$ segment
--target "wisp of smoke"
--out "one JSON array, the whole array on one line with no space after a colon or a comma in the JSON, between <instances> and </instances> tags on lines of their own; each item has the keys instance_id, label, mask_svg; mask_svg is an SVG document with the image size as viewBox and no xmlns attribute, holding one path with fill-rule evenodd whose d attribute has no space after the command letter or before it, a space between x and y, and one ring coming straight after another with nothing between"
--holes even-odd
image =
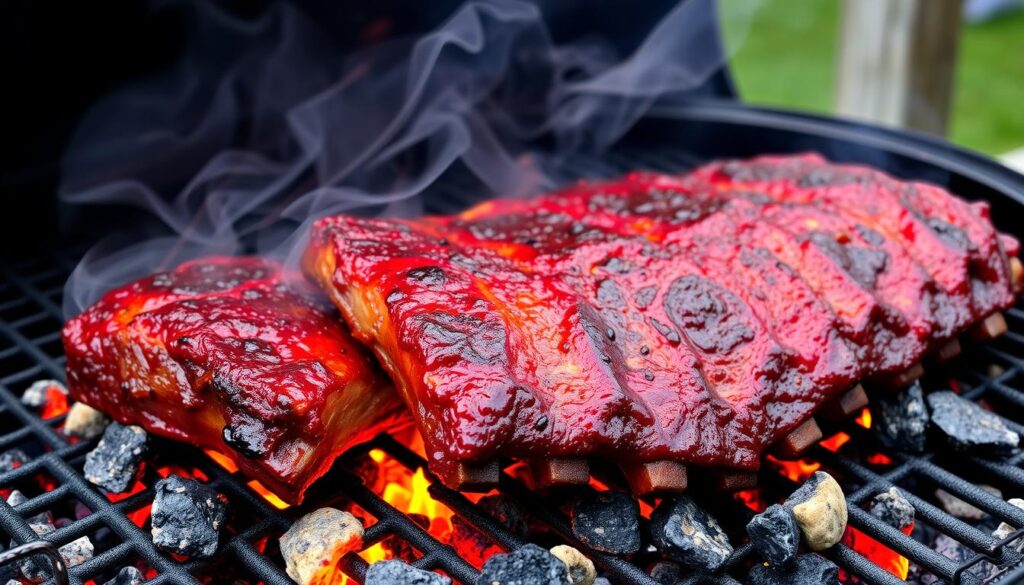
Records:
<instances>
[{"instance_id":1,"label":"wisp of smoke","mask_svg":"<svg viewBox=\"0 0 1024 585\"><path fill-rule=\"evenodd\" d=\"M547 170L563 156L606 151L653 106L683 97L721 67L722 52L708 18L696 18L694 11L709 9L709 0L683 0L660 21L631 55L619 55L609 43L595 38L554 44L537 4L518 0L478 0L464 4L436 29L418 37L387 40L345 55L322 27L292 4L273 4L258 18L239 19L211 3L187 4L187 36L178 61L168 70L124 87L99 101L81 122L63 160L61 196L68 205L117 205L142 208L159 222L159 232L115 234L88 252L65 286L65 315L77 314L113 286L201 254L251 252L294 259L311 220L338 212L408 216L425 212L427 188L447 172L466 172L479 183L480 197L519 196L552 186Z\"/></svg>"}]
</instances>

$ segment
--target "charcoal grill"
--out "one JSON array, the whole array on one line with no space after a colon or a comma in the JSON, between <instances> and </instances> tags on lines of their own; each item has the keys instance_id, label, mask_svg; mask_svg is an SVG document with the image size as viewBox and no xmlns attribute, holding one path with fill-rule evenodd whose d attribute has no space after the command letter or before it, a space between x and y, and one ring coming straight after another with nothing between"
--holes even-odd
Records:
<instances>
[{"instance_id":1,"label":"charcoal grill","mask_svg":"<svg viewBox=\"0 0 1024 585\"><path fill-rule=\"evenodd\" d=\"M349 451L313 489L303 507L279 510L251 487L246 477L230 472L190 447L158 441L150 456L142 490L114 502L82 478L82 462L95 441L73 442L58 431L64 417L42 419L19 402L22 391L37 378L63 378L63 358L60 340L62 286L85 248L63 245L7 264L0 290L0 452L17 447L30 455L30 462L0 476L0 488L25 487L29 500L13 509L0 499L0 543L29 544L0 554L0 564L41 553L54 560L55 577L49 583L104 583L122 566L138 564L147 568L151 583L185 584L239 580L272 584L291 584L275 541L301 513L324 505L357 506L376 521L366 529L366 547L394 536L417 550L416 567L440 570L462 583L473 583L479 571L450 546L440 541L364 485L356 470L372 449L379 449L411 472L425 466L422 458L389 434ZM871 164L901 178L931 181L967 198L989 201L998 228L1024 238L1024 228L1005 221L1024 211L1024 178L995 162L926 136L817 116L753 107L739 102L725 68L685 100L655 110L632 130L613 151L601 157L575 156L547 170L557 183L616 175L638 169L679 172L714 158L815 151L834 161ZM854 439L836 451L818 445L807 456L839 479L849 499L851 525L945 582L955 584L980 583L970 569L987 562L1006 568L993 583L1024 583L1022 559L1007 543L1024 534L1024 528L1002 540L943 511L932 494L939 487L1014 527L1024 527L1024 512L979 487L983 483L1000 487L1005 497L1024 495L1024 453L1001 462L934 450L914 456L879 446L870 432L850 420L825 427L826 436L843 431ZM230 499L233 517L216 558L180 560L154 549L145 519L152 496L154 462L191 468ZM1016 433L1024 433L1024 306L1006 312L1010 331L996 342L971 346L953 363L931 368L924 382L927 390L957 386L964 396L992 407ZM570 543L591 557L603 574L616 583L656 584L646 571L655 558L642 552L631 561L595 552L574 539L564 509L575 493L562 491L541 499L509 472L501 476L498 491L519 502L547 530L543 544ZM863 510L865 502L893 485L902 489L916 509L918 523L931 534L946 534L971 552L962 563L950 560L919 539L889 527ZM433 481L429 494L502 548L515 549L525 542L464 495ZM430 188L424 199L429 213L453 212L477 202L484 188L456 167ZM694 480L690 491L719 518L736 544L752 511L737 497L725 498ZM895 585L903 582L842 543L824 553L847 573L873 585ZM92 512L38 539L24 519L41 511L71 507L76 501ZM682 583L742 584L756 556L749 544L738 546L722 576L687 575ZM82 536L98 537L96 557L69 570L60 564L54 548ZM759 488L768 502L781 498L796 486L769 463L759 472ZM361 580L367 565L357 554L343 558L345 573ZM616 470L596 464L592 473L607 485L622 485Z\"/></svg>"},{"instance_id":2,"label":"charcoal grill","mask_svg":"<svg viewBox=\"0 0 1024 585\"><path fill-rule=\"evenodd\" d=\"M152 583L192 584L229 566L242 578L271 584L290 583L272 543L261 552L257 544L264 538L275 539L296 519L299 510L278 510L247 485L247 478L227 472L200 452L164 444L157 456L198 468L217 489L228 496L234 509L230 534L216 559L180 562L154 549L148 531L128 518L152 501L149 488L114 503L83 479L80 467L93 442L73 443L56 430L63 417L43 420L20 403L19 394L35 379L64 375L60 340L62 284L76 262L73 253L60 252L10 265L0 292L0 333L8 346L0 352L0 452L16 446L34 456L28 464L0 476L0 487L17 486L41 474L55 485L14 509L0 502L0 528L19 544L38 540L23 519L73 498L88 507L93 513L45 536L42 540L59 545L107 527L113 534L94 559L67 571L73 585L109 577L120 567L140 559L155 572ZM843 430L854 437L855 452L817 447L808 455L840 480L849 498L850 524L951 584L977 582L967 570L983 561L1012 566L1021 558L1005 544L1024 533L1021 529L1002 541L944 512L929 494L938 486L1013 526L1024 526L1024 512L978 487L981 478L1009 495L1024 493L1024 453L1002 462L933 451L917 457L880 447L866 430L850 421L825 429L827 435ZM423 554L413 563L420 568L439 569L463 583L472 583L479 571L367 487L353 471L359 459L372 449L382 450L411 471L424 466L423 458L386 434L349 452L317 486L302 510L351 501L377 520L366 532L367 546L395 534ZM1024 407L1024 309L1017 307L1006 313L1011 330L995 343L973 346L951 366L931 370L925 386L938 388L954 380L966 397L987 403L1006 415L1009 428L1024 433L1019 415ZM509 474L502 475L499 491L520 502L558 538L586 552L609 578L622 583L655 584L645 571L643 556L636 563L592 551L574 539L561 505L574 495L567 492L542 500ZM580 158L564 161L562 178L614 176L630 169L681 170L719 154L702 146L700 151L638 148L633 142L603 159ZM976 553L962 564L951 561L923 543L875 519L859 506L893 485L903 489L916 509L918 521L955 539ZM523 541L460 493L433 482L430 494L505 549L518 548ZM840 544L825 554L842 568L868 583L883 585L904 583L848 547ZM737 541L751 513L738 499L704 498ZM741 583L755 556L749 544L738 547L724 576L689 576L683 583ZM433 200L460 206L473 200L473 184L453 178L436 186ZM974 179L928 159L917 161L922 172L947 174L946 185L975 180L993 190L999 186L979 172ZM767 498L784 495L796 486L767 463L758 478ZM343 560L347 574L360 579L367 566L359 556L351 553ZM806 124L807 117L756 111L763 116ZM1000 582L1011 583L1024 578L1024 566L999 576ZM597 468L594 473L611 485L621 482L613 470ZM865 458L880 451L893 462L880 468ZM822 128L850 131L852 127L821 120ZM847 154L831 135L818 137ZM989 370L993 364L1002 370L995 376ZM764 132L764 126L753 126L751 131ZM696 497L704 495L698 481ZM905 164L916 161L908 153Z\"/></svg>"}]
</instances>

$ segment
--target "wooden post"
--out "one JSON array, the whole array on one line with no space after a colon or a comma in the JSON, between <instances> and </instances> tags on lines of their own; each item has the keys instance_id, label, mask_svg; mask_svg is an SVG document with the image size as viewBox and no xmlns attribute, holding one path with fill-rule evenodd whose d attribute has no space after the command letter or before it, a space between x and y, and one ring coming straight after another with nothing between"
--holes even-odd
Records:
<instances>
[{"instance_id":1,"label":"wooden post","mask_svg":"<svg viewBox=\"0 0 1024 585\"><path fill-rule=\"evenodd\" d=\"M841 20L835 106L837 113L889 125L914 128L941 135L946 133L952 95L962 6L961 0L844 0Z\"/></svg>"}]
</instances>

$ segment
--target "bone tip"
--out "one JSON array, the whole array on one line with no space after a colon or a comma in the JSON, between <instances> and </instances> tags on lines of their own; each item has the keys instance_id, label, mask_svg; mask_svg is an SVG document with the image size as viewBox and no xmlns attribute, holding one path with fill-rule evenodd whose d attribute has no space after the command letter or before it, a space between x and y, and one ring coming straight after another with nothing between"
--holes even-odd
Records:
<instances>
[{"instance_id":1,"label":"bone tip","mask_svg":"<svg viewBox=\"0 0 1024 585\"><path fill-rule=\"evenodd\" d=\"M684 464L671 461L658 461L646 463L621 465L633 494L637 496L644 496L656 494L666 494L681 493L686 490L688 481L687 469Z\"/></svg>"},{"instance_id":2,"label":"bone tip","mask_svg":"<svg viewBox=\"0 0 1024 585\"><path fill-rule=\"evenodd\" d=\"M962 351L962 347L958 339L952 339L937 350L936 357L938 362L941 363L947 362L958 356Z\"/></svg>"},{"instance_id":3,"label":"bone tip","mask_svg":"<svg viewBox=\"0 0 1024 585\"><path fill-rule=\"evenodd\" d=\"M862 385L857 384L838 397L836 397L820 410L820 414L826 419L835 421L844 419L858 412L863 408L868 405L869 401L867 393Z\"/></svg>"},{"instance_id":4,"label":"bone tip","mask_svg":"<svg viewBox=\"0 0 1024 585\"><path fill-rule=\"evenodd\" d=\"M758 483L758 477L756 473L752 472L728 470L717 473L717 485L719 489L731 492L746 490L755 488Z\"/></svg>"},{"instance_id":5,"label":"bone tip","mask_svg":"<svg viewBox=\"0 0 1024 585\"><path fill-rule=\"evenodd\" d=\"M925 372L923 365L918 361L903 371L890 377L888 381L888 386L898 389L904 387L923 376Z\"/></svg>"},{"instance_id":6,"label":"bone tip","mask_svg":"<svg viewBox=\"0 0 1024 585\"><path fill-rule=\"evenodd\" d=\"M974 327L972 331L973 336L976 340L985 341L996 339L1008 331L1008 325L1002 313L997 312L990 315Z\"/></svg>"},{"instance_id":7,"label":"bone tip","mask_svg":"<svg viewBox=\"0 0 1024 585\"><path fill-rule=\"evenodd\" d=\"M497 459L482 463L471 463L459 462L453 465L451 472L442 479L446 486L462 491L488 491L498 485L500 474L500 470Z\"/></svg>"},{"instance_id":8,"label":"bone tip","mask_svg":"<svg viewBox=\"0 0 1024 585\"><path fill-rule=\"evenodd\" d=\"M777 452L785 457L791 458L798 457L804 453L807 449L816 444L823 438L823 433L814 418L811 418L806 421L788 433L778 444L776 448Z\"/></svg>"},{"instance_id":9,"label":"bone tip","mask_svg":"<svg viewBox=\"0 0 1024 585\"><path fill-rule=\"evenodd\" d=\"M589 481L589 463L586 459L570 458L555 458L543 460L535 460L530 463L530 469L537 487L551 487L587 485Z\"/></svg>"}]
</instances>

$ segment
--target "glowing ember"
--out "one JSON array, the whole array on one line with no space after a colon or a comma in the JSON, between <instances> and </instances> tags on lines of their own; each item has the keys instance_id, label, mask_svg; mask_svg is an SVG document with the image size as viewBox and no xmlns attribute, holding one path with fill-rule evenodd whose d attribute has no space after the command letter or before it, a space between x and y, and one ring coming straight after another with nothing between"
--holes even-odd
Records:
<instances>
[{"instance_id":1,"label":"glowing ember","mask_svg":"<svg viewBox=\"0 0 1024 585\"><path fill-rule=\"evenodd\" d=\"M834 435L821 441L820 444L825 448L833 452L838 452L840 448L851 440L851 436L844 432L839 432Z\"/></svg>"},{"instance_id":2,"label":"glowing ember","mask_svg":"<svg viewBox=\"0 0 1024 585\"><path fill-rule=\"evenodd\" d=\"M872 416L870 411L868 408L864 408L855 420L856 423L866 429L870 429L872 424Z\"/></svg>"},{"instance_id":3,"label":"glowing ember","mask_svg":"<svg viewBox=\"0 0 1024 585\"><path fill-rule=\"evenodd\" d=\"M290 505L274 493L267 488L257 480L251 480L246 484L259 494L268 502L277 509L286 509L290 507Z\"/></svg>"},{"instance_id":4,"label":"glowing ember","mask_svg":"<svg viewBox=\"0 0 1024 585\"><path fill-rule=\"evenodd\" d=\"M63 415L67 412L69 407L67 395L55 386L52 385L47 387L45 392L46 400L41 413L40 417L44 419L48 419Z\"/></svg>"},{"instance_id":5,"label":"glowing ember","mask_svg":"<svg viewBox=\"0 0 1024 585\"><path fill-rule=\"evenodd\" d=\"M845 544L886 571L903 580L907 578L909 567L908 559L877 541L866 534L852 527L848 527L843 540ZM910 536L915 527L912 523L901 531Z\"/></svg>"},{"instance_id":6,"label":"glowing ember","mask_svg":"<svg viewBox=\"0 0 1024 585\"><path fill-rule=\"evenodd\" d=\"M277 509L288 509L290 505L257 480L247 481L247 485L266 500ZM216 463L230 473L234 473L239 470L232 460L220 453L212 450L204 450L205 453Z\"/></svg>"},{"instance_id":7,"label":"glowing ember","mask_svg":"<svg viewBox=\"0 0 1024 585\"><path fill-rule=\"evenodd\" d=\"M795 482L801 483L810 477L813 473L821 468L821 464L817 462L806 459L800 459L791 461L781 460L771 455L767 455L766 458L770 463L774 464L782 475Z\"/></svg>"},{"instance_id":8,"label":"glowing ember","mask_svg":"<svg viewBox=\"0 0 1024 585\"><path fill-rule=\"evenodd\" d=\"M755 488L755 489L739 491L733 494L735 498L739 500L747 507L756 513L762 513L767 507L767 505L763 498L760 490Z\"/></svg>"},{"instance_id":9,"label":"glowing ember","mask_svg":"<svg viewBox=\"0 0 1024 585\"><path fill-rule=\"evenodd\" d=\"M230 458L216 451L210 450L203 450L212 460L230 473L238 472L238 468Z\"/></svg>"},{"instance_id":10,"label":"glowing ember","mask_svg":"<svg viewBox=\"0 0 1024 585\"><path fill-rule=\"evenodd\" d=\"M107 498L112 502L116 502L124 500L146 489L145 485L141 480L136 480L131 487L131 488L122 493L107 492ZM149 517L150 513L151 504L147 504L140 508L126 513L129 519L140 528L145 524Z\"/></svg>"},{"instance_id":11,"label":"glowing ember","mask_svg":"<svg viewBox=\"0 0 1024 585\"><path fill-rule=\"evenodd\" d=\"M875 453L867 457L866 460L870 463L874 465L878 465L883 466L892 464L893 462L891 458L884 454L879 452L880 453Z\"/></svg>"},{"instance_id":12,"label":"glowing ember","mask_svg":"<svg viewBox=\"0 0 1024 585\"><path fill-rule=\"evenodd\" d=\"M174 474L184 478L197 479L205 482L209 481L208 476L199 469L194 467L186 468L179 465L170 464L161 466L156 469L157 474L162 478L166 478L172 474Z\"/></svg>"}]
</instances>

